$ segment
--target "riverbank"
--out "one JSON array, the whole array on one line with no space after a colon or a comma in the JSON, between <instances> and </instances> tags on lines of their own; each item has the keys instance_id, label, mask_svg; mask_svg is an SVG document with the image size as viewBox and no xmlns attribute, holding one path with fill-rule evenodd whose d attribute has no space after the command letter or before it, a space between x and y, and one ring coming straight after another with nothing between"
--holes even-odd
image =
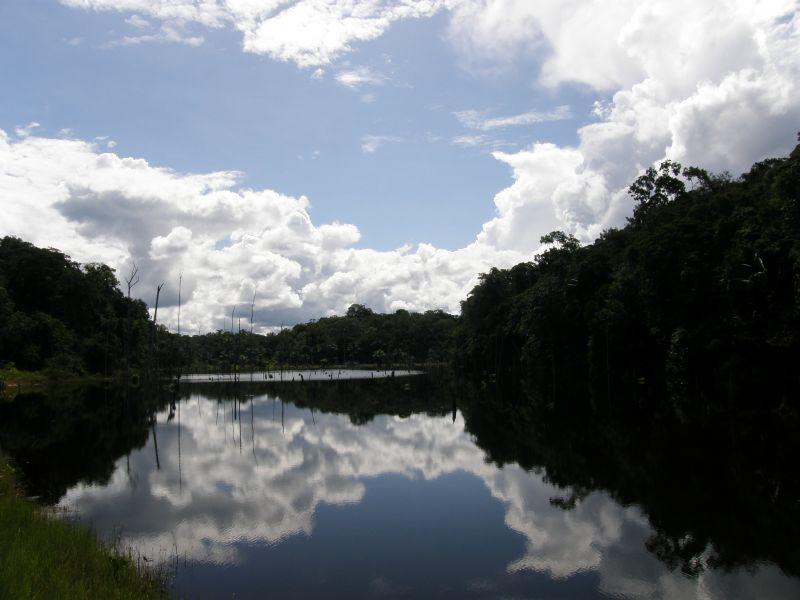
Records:
<instances>
[{"instance_id":1,"label":"riverbank","mask_svg":"<svg viewBox=\"0 0 800 600\"><path fill-rule=\"evenodd\" d=\"M40 385L46 382L48 378L43 372L39 371L35 372L17 369L13 367L2 367L0 370L0 392L3 387L8 388L14 388L23 385L27 386L32 385Z\"/></svg>"},{"instance_id":2,"label":"riverbank","mask_svg":"<svg viewBox=\"0 0 800 600\"><path fill-rule=\"evenodd\" d=\"M6 366L0 369L0 399L13 397L17 394L34 389L68 385L82 385L106 382L116 382L122 384L127 380L139 382L139 374L136 370L129 373L118 372L107 376L99 374L80 374L68 371L52 370L29 371Z\"/></svg>"},{"instance_id":3,"label":"riverbank","mask_svg":"<svg viewBox=\"0 0 800 600\"><path fill-rule=\"evenodd\" d=\"M67 383L83 383L95 381L109 380L110 378L95 374L91 375L73 373L68 371L45 370L35 371L24 370L6 366L0 369L0 392L5 388L6 390L24 387L34 387L48 385L54 383L62 384Z\"/></svg>"},{"instance_id":4,"label":"riverbank","mask_svg":"<svg viewBox=\"0 0 800 600\"><path fill-rule=\"evenodd\" d=\"M48 514L46 509L23 497L19 489L14 471L4 457L0 456L0 598L30 599L49 598L92 599L96 598L129 600L164 598L163 586L155 576L139 573L133 561L103 544L89 528L58 519Z\"/></svg>"}]
</instances>

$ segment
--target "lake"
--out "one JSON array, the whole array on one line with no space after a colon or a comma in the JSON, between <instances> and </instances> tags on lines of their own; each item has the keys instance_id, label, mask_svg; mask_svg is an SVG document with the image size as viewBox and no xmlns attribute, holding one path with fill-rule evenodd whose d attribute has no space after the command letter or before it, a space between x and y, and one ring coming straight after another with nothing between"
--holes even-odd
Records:
<instances>
[{"instance_id":1,"label":"lake","mask_svg":"<svg viewBox=\"0 0 800 600\"><path fill-rule=\"evenodd\" d=\"M184 382L177 389L155 392L99 386L27 393L0 405L0 444L18 464L28 490L142 558L168 565L174 596L193 598L401 597L485 598L799 598L797 492L792 434L773 422L774 435L754 434L754 418L715 430L641 425L641 419L535 411L429 376L373 377L282 383L263 380Z\"/></svg>"}]
</instances>

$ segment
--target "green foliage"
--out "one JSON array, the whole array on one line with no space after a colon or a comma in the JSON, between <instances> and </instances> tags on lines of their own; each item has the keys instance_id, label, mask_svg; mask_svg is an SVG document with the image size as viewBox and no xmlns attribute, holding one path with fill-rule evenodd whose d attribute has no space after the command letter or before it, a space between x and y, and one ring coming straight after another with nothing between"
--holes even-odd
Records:
<instances>
[{"instance_id":1,"label":"green foliage","mask_svg":"<svg viewBox=\"0 0 800 600\"><path fill-rule=\"evenodd\" d=\"M636 223L641 223L650 211L661 207L685 194L685 183L678 177L685 171L679 163L667 160L661 163L658 169L650 167L629 187L629 194L634 200L636 204L632 221ZM692 168L689 172L695 177L699 176L703 171L699 169Z\"/></svg>"},{"instance_id":2,"label":"green foliage","mask_svg":"<svg viewBox=\"0 0 800 600\"><path fill-rule=\"evenodd\" d=\"M448 360L452 334L457 318L439 310L415 314L401 309L392 314L379 314L362 305L355 304L350 307L344 316L327 317L267 335L257 335L244 331L233 333L220 331L200 336L171 336L170 342L182 363L194 370L241 370L275 368L295 365L394 365L403 366L428 362L443 362Z\"/></svg>"},{"instance_id":3,"label":"green foliage","mask_svg":"<svg viewBox=\"0 0 800 600\"><path fill-rule=\"evenodd\" d=\"M429 311L421 315L402 310L389 315L377 314L365 306L354 304L342 317L328 317L265 336L242 331L235 333L220 331L200 336L173 335L162 326L154 327L144 303L124 297L112 268L98 263L79 265L57 250L39 248L13 237L0 238L0 364L13 363L20 368L60 375L94 373L109 375L124 368L172 370L186 369L224 371L258 369L287 365L354 364L406 365L410 363L447 361L452 332L457 318L439 311Z\"/></svg>"},{"instance_id":4,"label":"green foliage","mask_svg":"<svg viewBox=\"0 0 800 600\"><path fill-rule=\"evenodd\" d=\"M153 578L139 573L131 560L113 551L101 543L92 531L51 516L43 509L22 497L17 488L14 473L6 461L0 456L0 574L0 597L20 599L57 598L92 599L96 598L127 599L160 598L164 596L161 585Z\"/></svg>"},{"instance_id":5,"label":"green foliage","mask_svg":"<svg viewBox=\"0 0 800 600\"><path fill-rule=\"evenodd\" d=\"M452 361L469 372L497 378L524 378L538 398L552 402L588 385L597 396L646 396L657 386L698 394L707 383L722 384L740 372L793 364L800 348L800 154L796 149L789 158L765 160L737 179L668 161L648 170L629 187L635 211L625 228L605 231L594 244L582 248L577 238L555 230L540 239L550 246L533 261L485 273L462 306L460 320L441 312L377 314L363 305L353 304L343 316L327 317L268 335L220 331L200 336L177 336L150 322L145 304L122 295L112 268L101 264L79 265L57 250L37 248L14 237L0 239L0 361L30 370L110 373L123 367L235 371L303 365L402 365Z\"/></svg>"},{"instance_id":6,"label":"green foliage","mask_svg":"<svg viewBox=\"0 0 800 600\"><path fill-rule=\"evenodd\" d=\"M737 180L669 162L647 170L629 189L635 204L634 215L625 228L608 230L594 243L584 247L562 232L552 232L541 239L552 246L532 261L506 270L493 269L482 277L463 305L456 337L457 362L465 370L492 378L525 380L533 396L552 403L591 390L596 398L632 397L641 401L668 388L674 391L672 409L682 414L709 405L702 402L685 404L687 396L702 397L709 386L728 386L739 381L744 373L789 372L800 356L800 153L796 149L790 158L762 161ZM780 405L781 395L768 400Z\"/></svg>"},{"instance_id":7,"label":"green foliage","mask_svg":"<svg viewBox=\"0 0 800 600\"><path fill-rule=\"evenodd\" d=\"M540 239L540 243L547 244L557 244L562 248L569 250L574 250L580 247L580 243L578 239L561 231L554 231L544 235Z\"/></svg>"},{"instance_id":8,"label":"green foliage","mask_svg":"<svg viewBox=\"0 0 800 600\"><path fill-rule=\"evenodd\" d=\"M145 337L140 332L148 326L147 310L143 303L123 297L112 269L105 265L92 263L82 267L57 250L39 248L13 237L0 238L0 363L12 362L22 369L74 373L108 373L123 367L127 347L133 364L140 364L144 351Z\"/></svg>"}]
</instances>

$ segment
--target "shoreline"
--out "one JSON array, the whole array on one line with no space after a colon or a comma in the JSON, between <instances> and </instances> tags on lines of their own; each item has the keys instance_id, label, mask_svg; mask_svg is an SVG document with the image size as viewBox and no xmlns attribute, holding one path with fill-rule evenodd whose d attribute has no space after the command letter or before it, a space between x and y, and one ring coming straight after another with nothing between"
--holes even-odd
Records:
<instances>
[{"instance_id":1,"label":"shoreline","mask_svg":"<svg viewBox=\"0 0 800 600\"><path fill-rule=\"evenodd\" d=\"M77 599L108 598L128 600L167 598L165 573L137 568L132 557L101 541L90 526L61 519L46 507L23 495L15 470L7 458L0 453L0 535L3 551L0 555L0 578L4 595L15 598L73 598Z\"/></svg>"},{"instance_id":2,"label":"shoreline","mask_svg":"<svg viewBox=\"0 0 800 600\"><path fill-rule=\"evenodd\" d=\"M62 372L28 371L13 369L0 369L0 396L3 391L18 390L23 387L39 388L54 385L114 382L124 383L126 376L125 372L118 372L111 375L90 374L84 375ZM231 377L235 374L239 375L255 373L268 373L322 371L330 372L335 370L388 372L395 371L399 374L410 370L408 364L383 366L364 364L354 364L352 365L287 365L280 367L242 369L237 371L224 371L209 369L189 369L181 373L161 374L158 379L192 381L186 377L201 376ZM448 368L448 363L414 363L410 368L414 372L427 372L432 369ZM142 376L138 371L132 371L127 377Z\"/></svg>"}]
</instances>

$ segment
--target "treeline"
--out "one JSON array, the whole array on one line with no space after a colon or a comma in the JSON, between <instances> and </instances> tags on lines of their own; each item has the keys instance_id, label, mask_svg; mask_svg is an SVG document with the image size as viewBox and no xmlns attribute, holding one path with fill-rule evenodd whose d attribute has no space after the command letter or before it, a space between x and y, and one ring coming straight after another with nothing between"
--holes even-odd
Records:
<instances>
[{"instance_id":1,"label":"treeline","mask_svg":"<svg viewBox=\"0 0 800 600\"><path fill-rule=\"evenodd\" d=\"M704 404L693 399L727 389L729 398L754 397L746 388L746 381L768 376L793 377L800 351L800 146L787 158L765 160L737 179L667 162L648 170L629 187L635 209L626 227L606 231L594 243L582 247L575 238L558 231L541 238L552 246L533 261L485 273L467 299L458 318L442 312L377 314L362 305L352 305L344 316L327 317L268 335L223 331L197 336L178 336L153 323L144 303L124 295L112 269L102 264L79 265L57 250L39 248L10 236L0 240L0 362L28 369L58 368L77 373L110 373L124 369L239 371L302 365L405 365L446 361L487 384L522 383L528 397L550 403L588 395L594 402L622 398L670 400L673 410L692 410ZM770 399L777 407L785 396Z\"/></svg>"},{"instance_id":2,"label":"treeline","mask_svg":"<svg viewBox=\"0 0 800 600\"><path fill-rule=\"evenodd\" d=\"M138 367L144 364L153 332L146 305L142 301L128 298L120 291L114 271L106 265L97 263L80 265L58 250L38 248L15 237L5 237L0 240L0 367L12 363L18 368L30 370L46 369L76 373L110 373L130 365Z\"/></svg>"},{"instance_id":3,"label":"treeline","mask_svg":"<svg viewBox=\"0 0 800 600\"><path fill-rule=\"evenodd\" d=\"M243 331L235 333L219 331L207 335L171 337L172 349L179 363L194 371L240 371L288 366L374 365L378 367L440 363L447 360L453 332L457 318L441 311L418 313L399 310L391 314L379 314L361 305L349 306L345 315L327 317L267 335L260 335Z\"/></svg>"},{"instance_id":4,"label":"treeline","mask_svg":"<svg viewBox=\"0 0 800 600\"><path fill-rule=\"evenodd\" d=\"M765 399L747 389L747 384L764 377L786 378L788 385L796 385L800 337L800 146L787 158L767 160L754 165L750 171L737 179L667 162L644 173L629 189L636 207L625 228L606 230L595 243L581 247L576 239L556 231L541 239L552 246L531 262L485 274L464 303L456 337L456 361L466 372L481 373L488 382L521 381L532 399L554 404L588 396L594 401L628 398L661 403L665 397L677 412L714 408L707 402L696 402L697 398L721 397L716 392L725 389L727 401L737 404L748 398L760 406L778 406L792 399L784 392Z\"/></svg>"},{"instance_id":5,"label":"treeline","mask_svg":"<svg viewBox=\"0 0 800 600\"><path fill-rule=\"evenodd\" d=\"M113 270L106 265L95 263L80 265L58 250L40 248L13 237L0 238L0 367L11 364L18 368L32 371L47 370L77 374L112 374L125 370L170 373L205 370L230 372L304 365L352 365L403 366L425 363L438 363L447 359L456 318L441 311L418 313L399 310L392 314L378 314L361 305L352 305L344 315L324 318L267 335L222 331L196 336L178 335L155 323L144 302L129 298L129 289L124 294ZM135 285L136 273L131 273L131 284Z\"/></svg>"}]
</instances>

